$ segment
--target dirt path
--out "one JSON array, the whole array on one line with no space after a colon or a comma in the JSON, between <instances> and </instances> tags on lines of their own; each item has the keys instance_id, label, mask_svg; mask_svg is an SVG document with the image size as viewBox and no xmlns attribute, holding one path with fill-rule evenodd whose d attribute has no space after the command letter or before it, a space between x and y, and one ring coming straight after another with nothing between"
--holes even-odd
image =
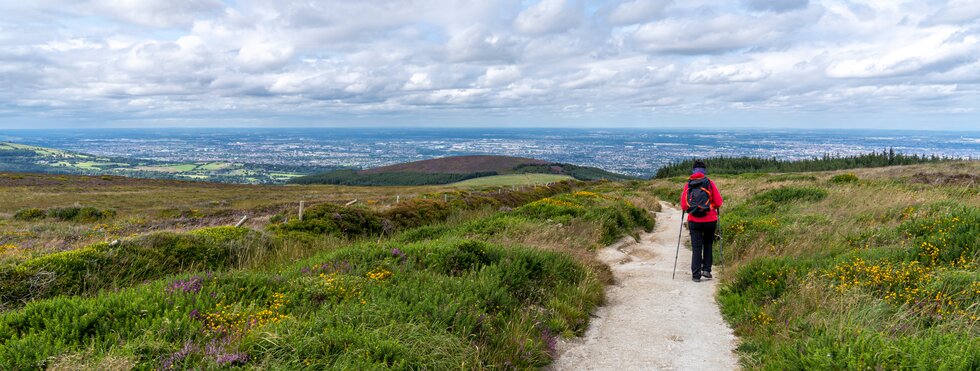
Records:
<instances>
[{"instance_id":1,"label":"dirt path","mask_svg":"<svg viewBox=\"0 0 980 371\"><path fill-rule=\"evenodd\" d=\"M657 227L655 232L644 236L639 243L613 245L600 251L599 257L611 267L617 282L607 290L607 305L599 309L584 337L559 345L560 356L548 369L555 370L729 370L739 368L734 351L736 339L732 331L722 319L714 297L716 280L703 280L699 283L692 282L690 270L691 251L681 247L676 279L671 280L681 212L665 204L662 212L657 214ZM724 273L716 267L714 271L716 277Z\"/></svg>"}]
</instances>

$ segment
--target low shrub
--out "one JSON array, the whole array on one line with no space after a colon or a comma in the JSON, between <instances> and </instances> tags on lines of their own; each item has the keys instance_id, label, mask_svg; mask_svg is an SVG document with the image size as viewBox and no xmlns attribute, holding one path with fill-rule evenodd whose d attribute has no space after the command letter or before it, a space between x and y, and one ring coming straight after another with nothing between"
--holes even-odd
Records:
<instances>
[{"instance_id":1,"label":"low shrub","mask_svg":"<svg viewBox=\"0 0 980 371\"><path fill-rule=\"evenodd\" d=\"M820 201L826 198L828 194L826 190L820 188L810 187L782 187L762 192L754 197L749 201L759 204L764 203L771 204L782 204L798 202L815 202Z\"/></svg>"},{"instance_id":2,"label":"low shrub","mask_svg":"<svg viewBox=\"0 0 980 371\"><path fill-rule=\"evenodd\" d=\"M817 177L812 175L794 174L781 174L770 177L767 182L795 181L817 181Z\"/></svg>"},{"instance_id":3,"label":"low shrub","mask_svg":"<svg viewBox=\"0 0 980 371\"><path fill-rule=\"evenodd\" d=\"M510 247L470 240L447 240L402 245L397 248L372 243L360 244L325 253L274 273L239 271L169 278L94 297L65 296L35 302L0 315L0 369L41 369L56 361L55 356L83 352L102 354L121 352L130 356L137 368L213 369L240 366L260 368L310 369L436 369L537 368L550 362L558 334L583 332L591 310L602 300L602 286L589 271L569 255L528 248Z\"/></svg>"},{"instance_id":4,"label":"low shrub","mask_svg":"<svg viewBox=\"0 0 980 371\"><path fill-rule=\"evenodd\" d=\"M251 254L274 248L275 241L256 231L245 228L223 227L212 227L185 233L159 232L121 241L116 245L98 243L74 250L56 253L0 266L0 307L9 308L33 300L61 295L92 294L104 289L132 286L146 280L186 271L210 269L224 269L238 266Z\"/></svg>"},{"instance_id":5,"label":"low shrub","mask_svg":"<svg viewBox=\"0 0 980 371\"><path fill-rule=\"evenodd\" d=\"M940 265L948 265L953 267L966 268L974 266L980 257L980 208L944 203L932 205L914 218L909 218L898 227L898 231L908 238L911 246L911 251L920 262L929 266Z\"/></svg>"},{"instance_id":6,"label":"low shrub","mask_svg":"<svg viewBox=\"0 0 980 371\"><path fill-rule=\"evenodd\" d=\"M324 234L353 237L376 235L381 232L382 224L382 219L375 211L361 207L347 207L331 204L322 204L305 209L303 221L295 218L281 224L272 224L269 229L275 232L302 232L314 234Z\"/></svg>"},{"instance_id":7,"label":"low shrub","mask_svg":"<svg viewBox=\"0 0 980 371\"><path fill-rule=\"evenodd\" d=\"M395 227L400 229L416 227L446 220L453 211L453 207L448 202L432 199L414 199L397 205L380 213L379 217L383 219L391 221Z\"/></svg>"},{"instance_id":8,"label":"low shrub","mask_svg":"<svg viewBox=\"0 0 980 371\"><path fill-rule=\"evenodd\" d=\"M66 208L55 208L47 210L47 216L65 221L88 222L92 222L115 217L116 213L115 210L109 209L102 210L92 207L68 207Z\"/></svg>"},{"instance_id":9,"label":"low shrub","mask_svg":"<svg viewBox=\"0 0 980 371\"><path fill-rule=\"evenodd\" d=\"M831 177L829 181L832 183L838 184L855 183L859 181L859 178L855 174L851 173L844 173L846 174L841 174Z\"/></svg>"},{"instance_id":10,"label":"low shrub","mask_svg":"<svg viewBox=\"0 0 980 371\"><path fill-rule=\"evenodd\" d=\"M112 209L99 209L92 207L67 207L63 208L52 208L45 210L37 208L30 208L18 210L13 217L19 220L34 220L48 217L58 219L63 221L82 222L94 222L115 217L116 211Z\"/></svg>"},{"instance_id":11,"label":"low shrub","mask_svg":"<svg viewBox=\"0 0 980 371\"><path fill-rule=\"evenodd\" d=\"M272 223L268 229L280 234L294 233L325 234L349 237L377 236L383 233L390 234L396 231L424 226L445 221L455 211L476 210L487 207L517 207L553 195L570 191L575 183L569 182L561 182L549 187L534 187L523 191L478 193L459 191L448 194L436 194L424 195L420 198L404 201L391 208L379 211L356 206L342 206L330 204L317 205L307 209L303 220L293 219L283 223Z\"/></svg>"},{"instance_id":12,"label":"low shrub","mask_svg":"<svg viewBox=\"0 0 980 371\"><path fill-rule=\"evenodd\" d=\"M46 217L46 211L38 208L24 208L16 211L14 215L14 219L19 220L27 221L39 219Z\"/></svg>"}]
</instances>

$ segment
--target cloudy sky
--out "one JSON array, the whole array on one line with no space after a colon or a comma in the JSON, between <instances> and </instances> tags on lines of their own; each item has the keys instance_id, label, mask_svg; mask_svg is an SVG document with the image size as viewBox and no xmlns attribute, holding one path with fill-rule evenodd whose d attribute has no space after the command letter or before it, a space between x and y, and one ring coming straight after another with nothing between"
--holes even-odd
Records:
<instances>
[{"instance_id":1,"label":"cloudy sky","mask_svg":"<svg viewBox=\"0 0 980 371\"><path fill-rule=\"evenodd\" d=\"M227 0L0 0L0 127L179 126L218 126L397 125L652 127L704 126L853 127L928 129L980 129L980 0L923 1L753 0L729 1L446 0L274 1Z\"/></svg>"}]
</instances>

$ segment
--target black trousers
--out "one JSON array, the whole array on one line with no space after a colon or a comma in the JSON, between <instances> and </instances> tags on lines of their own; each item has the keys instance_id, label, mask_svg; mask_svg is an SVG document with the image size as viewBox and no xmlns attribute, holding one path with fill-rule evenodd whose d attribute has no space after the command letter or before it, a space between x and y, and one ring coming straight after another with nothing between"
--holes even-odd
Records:
<instances>
[{"instance_id":1,"label":"black trousers","mask_svg":"<svg viewBox=\"0 0 980 371\"><path fill-rule=\"evenodd\" d=\"M717 222L697 222L689 221L688 225L691 238L692 250L692 264L691 262L692 276L700 279L702 271L711 273L712 259L713 259L712 248Z\"/></svg>"}]
</instances>

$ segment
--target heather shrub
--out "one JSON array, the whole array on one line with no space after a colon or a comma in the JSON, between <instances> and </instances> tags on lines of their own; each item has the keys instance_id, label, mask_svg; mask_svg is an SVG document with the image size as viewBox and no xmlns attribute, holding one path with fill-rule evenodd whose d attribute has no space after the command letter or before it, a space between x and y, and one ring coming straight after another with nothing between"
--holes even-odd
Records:
<instances>
[{"instance_id":1,"label":"heather shrub","mask_svg":"<svg viewBox=\"0 0 980 371\"><path fill-rule=\"evenodd\" d=\"M832 183L841 184L851 183L855 183L859 181L859 178L855 174L851 173L844 173L846 174L841 174L831 177L829 181Z\"/></svg>"},{"instance_id":2,"label":"heather shrub","mask_svg":"<svg viewBox=\"0 0 980 371\"><path fill-rule=\"evenodd\" d=\"M64 208L54 208L47 210L47 217L56 218L65 221L90 222L111 218L115 216L115 211L110 209L102 210L92 207L68 207Z\"/></svg>"},{"instance_id":3,"label":"heather shrub","mask_svg":"<svg viewBox=\"0 0 980 371\"><path fill-rule=\"evenodd\" d=\"M441 200L431 199L414 199L402 203L383 212L379 216L383 219L391 221L396 228L411 228L443 221L452 213L453 209L452 205Z\"/></svg>"},{"instance_id":4,"label":"heather shrub","mask_svg":"<svg viewBox=\"0 0 980 371\"><path fill-rule=\"evenodd\" d=\"M782 187L763 192L753 197L752 202L771 205L776 204L781 204L799 202L816 202L822 200L827 197L827 191L823 189L812 187Z\"/></svg>"},{"instance_id":5,"label":"heather shrub","mask_svg":"<svg viewBox=\"0 0 980 371\"><path fill-rule=\"evenodd\" d=\"M27 221L45 218L46 214L44 210L37 208L25 208L17 211L14 215L14 219Z\"/></svg>"},{"instance_id":6,"label":"heather shrub","mask_svg":"<svg viewBox=\"0 0 980 371\"><path fill-rule=\"evenodd\" d=\"M326 234L351 237L377 235L381 230L382 223L381 218L377 213L367 208L355 207L347 207L331 204L322 204L305 209L303 221L295 218L284 223L271 225L270 230L277 232L302 232L316 234Z\"/></svg>"},{"instance_id":7,"label":"heather shrub","mask_svg":"<svg viewBox=\"0 0 980 371\"><path fill-rule=\"evenodd\" d=\"M223 227L212 227L185 233L159 232L124 240L117 244L99 243L73 250L50 254L20 262L10 263L0 266L0 306L11 307L32 300L60 295L92 294L104 289L127 287L146 280L186 271L227 269L241 265L248 256L275 248L277 242L259 232L245 228Z\"/></svg>"},{"instance_id":8,"label":"heather shrub","mask_svg":"<svg viewBox=\"0 0 980 371\"><path fill-rule=\"evenodd\" d=\"M99 209L92 207L65 207L63 208L51 208L46 210L35 208L21 209L15 213L14 218L20 220L34 220L44 218L55 218L63 221L84 222L94 222L115 217L117 211L110 209Z\"/></svg>"}]
</instances>

